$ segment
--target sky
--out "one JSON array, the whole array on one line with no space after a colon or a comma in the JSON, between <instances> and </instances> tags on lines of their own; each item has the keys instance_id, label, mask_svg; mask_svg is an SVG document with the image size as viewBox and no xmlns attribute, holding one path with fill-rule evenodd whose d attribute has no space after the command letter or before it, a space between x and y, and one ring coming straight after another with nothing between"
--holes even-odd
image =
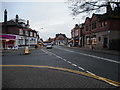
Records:
<instances>
[{"instance_id":1,"label":"sky","mask_svg":"<svg viewBox=\"0 0 120 90\"><path fill-rule=\"evenodd\" d=\"M34 29L39 32L40 38L43 38L43 40L47 40L49 37L54 38L55 36L55 34L61 33L66 34L66 35L69 39L71 36L71 29L74 28L75 24L79 23L83 23L84 21L81 16L82 15L77 16L74 20L73 18L75 17L71 15L71 11L68 7L68 4L64 2L68 1L66 0L1 0L2 2L0 4L2 4L2 7L0 7L1 8L3 8L0 11L2 12L2 16L0 16L0 22L3 21L4 15L4 10L7 9L8 15L8 20L13 19L15 18L16 14L18 14L20 19L21 18L27 20L29 20L30 24L30 28Z\"/></svg>"},{"instance_id":2,"label":"sky","mask_svg":"<svg viewBox=\"0 0 120 90\"><path fill-rule=\"evenodd\" d=\"M8 20L13 19L14 19L16 14L18 14L20 19L21 18L27 20L29 20L30 24L30 28L34 29L39 32L40 38L43 38L43 40L47 40L49 37L54 38L55 36L55 34L61 33L66 34L66 35L69 39L71 36L71 30L75 25L75 24L79 22L79 19L72 19L75 18L71 15L71 11L68 7L68 4L64 2L66 1L64 0L38 0L40 1L34 0L24 0L24 2L22 2L19 0L2 0L2 11L2 20L0 17L0 22L3 21L4 15L4 10L7 9L8 15Z\"/></svg>"}]
</instances>

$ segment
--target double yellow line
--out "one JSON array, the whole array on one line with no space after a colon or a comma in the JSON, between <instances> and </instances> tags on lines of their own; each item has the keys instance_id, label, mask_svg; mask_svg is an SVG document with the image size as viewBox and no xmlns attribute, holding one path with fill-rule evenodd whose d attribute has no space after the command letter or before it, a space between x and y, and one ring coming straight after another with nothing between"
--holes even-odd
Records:
<instances>
[{"instance_id":1,"label":"double yellow line","mask_svg":"<svg viewBox=\"0 0 120 90\"><path fill-rule=\"evenodd\" d=\"M70 69L62 68L49 66L45 66L31 65L0 65L0 67L33 67L44 68L53 69L65 71L74 73L79 74L90 77L100 80L101 80L115 86L120 87L120 83L106 78L95 75L92 75L92 74L79 71Z\"/></svg>"}]
</instances>

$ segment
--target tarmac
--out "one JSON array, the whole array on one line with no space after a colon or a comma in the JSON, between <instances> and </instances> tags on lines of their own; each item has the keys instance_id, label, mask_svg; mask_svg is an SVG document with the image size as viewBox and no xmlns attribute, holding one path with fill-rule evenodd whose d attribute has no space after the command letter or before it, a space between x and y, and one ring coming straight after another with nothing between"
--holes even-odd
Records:
<instances>
[{"instance_id":1,"label":"tarmac","mask_svg":"<svg viewBox=\"0 0 120 90\"><path fill-rule=\"evenodd\" d=\"M100 80L90 77L76 73L70 72L66 70L62 70L54 68L44 67L35 67L15 66L3 66L2 69L2 88L118 88L110 84L103 82L105 81Z\"/></svg>"},{"instance_id":2,"label":"tarmac","mask_svg":"<svg viewBox=\"0 0 120 90\"><path fill-rule=\"evenodd\" d=\"M65 46L63 47L72 48L76 48L82 50L91 51L103 53L115 55L119 55L118 56L120 55L120 51L113 50L105 49L93 49L82 47L71 47ZM19 48L18 50L16 49L17 50L12 49L6 50L3 49L2 51L0 48L0 53L10 52L15 51L23 51L24 54L25 48ZM34 50L35 48L34 47L30 47L29 50ZM39 47L36 49L41 48L43 48L41 47L43 46Z\"/></svg>"},{"instance_id":3,"label":"tarmac","mask_svg":"<svg viewBox=\"0 0 120 90\"><path fill-rule=\"evenodd\" d=\"M86 74L83 72L76 71L72 70L63 69L55 67L52 67L52 69L49 65L49 67L45 66L29 66L19 65L13 66L15 65L8 66L10 65L6 66L1 65L2 67L2 88L117 88L116 83L112 82L116 85L110 84L111 82L109 79L107 82L107 79L102 80L102 77L94 76ZM106 53L110 54L119 55L119 52L115 51L107 50L93 50L93 51ZM22 49L14 50L3 50L2 52L4 56L4 53L15 52L19 51L23 53L24 53L24 48L20 48ZM91 51L90 49L74 47L69 47L72 48L77 48L83 50L87 50ZM35 50L35 48L29 48L29 50Z\"/></svg>"}]
</instances>

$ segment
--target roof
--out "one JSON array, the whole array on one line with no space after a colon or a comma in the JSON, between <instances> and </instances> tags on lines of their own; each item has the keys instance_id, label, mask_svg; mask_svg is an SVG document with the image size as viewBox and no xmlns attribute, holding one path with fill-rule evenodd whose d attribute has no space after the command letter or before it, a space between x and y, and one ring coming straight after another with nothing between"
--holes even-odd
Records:
<instances>
[{"instance_id":1,"label":"roof","mask_svg":"<svg viewBox=\"0 0 120 90\"><path fill-rule=\"evenodd\" d=\"M56 38L60 36L61 35L65 38L67 37L65 36L67 35L63 34L59 33L61 34L56 34Z\"/></svg>"},{"instance_id":2,"label":"roof","mask_svg":"<svg viewBox=\"0 0 120 90\"><path fill-rule=\"evenodd\" d=\"M23 28L27 30L33 30L31 28L27 27L27 26L24 22L20 22L16 23L14 20L10 20L6 22L7 26L15 26L21 28ZM2 26L4 27L5 26L5 22L2 22ZM22 25L23 23L24 25L25 26ZM34 29L33 31L35 31Z\"/></svg>"}]
</instances>

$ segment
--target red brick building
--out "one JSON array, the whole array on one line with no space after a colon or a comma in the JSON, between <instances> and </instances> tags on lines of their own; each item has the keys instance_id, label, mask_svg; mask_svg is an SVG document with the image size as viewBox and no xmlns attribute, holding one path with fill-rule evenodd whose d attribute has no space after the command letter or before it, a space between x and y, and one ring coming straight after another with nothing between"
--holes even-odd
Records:
<instances>
[{"instance_id":1,"label":"red brick building","mask_svg":"<svg viewBox=\"0 0 120 90\"><path fill-rule=\"evenodd\" d=\"M38 32L34 30L29 27L30 26L29 23L28 19L26 24L25 21L26 20L20 19L18 15L16 15L16 18L11 20L7 21L7 12L5 9L4 14L4 22L0 23L2 24L2 34L0 36L0 40L2 43L1 48L5 48L6 49L15 47L19 47L18 48L22 46L26 46L37 45L37 42L39 37Z\"/></svg>"},{"instance_id":2,"label":"red brick building","mask_svg":"<svg viewBox=\"0 0 120 90\"><path fill-rule=\"evenodd\" d=\"M119 28L120 22L120 15L118 14L118 10L120 13L120 9L116 7L113 11L112 9L109 5L107 8L107 12L104 14L93 14L91 18L89 18L87 17L85 21L83 30L82 31L84 43L83 44L84 47L97 48L97 49L100 48L100 49L103 48L113 49L117 50L120 49L119 44L120 46L120 26Z\"/></svg>"},{"instance_id":3,"label":"red brick building","mask_svg":"<svg viewBox=\"0 0 120 90\"><path fill-rule=\"evenodd\" d=\"M75 25L75 26L71 31L72 44L72 46L79 46L79 42L80 32L80 28L78 24Z\"/></svg>"}]
</instances>

